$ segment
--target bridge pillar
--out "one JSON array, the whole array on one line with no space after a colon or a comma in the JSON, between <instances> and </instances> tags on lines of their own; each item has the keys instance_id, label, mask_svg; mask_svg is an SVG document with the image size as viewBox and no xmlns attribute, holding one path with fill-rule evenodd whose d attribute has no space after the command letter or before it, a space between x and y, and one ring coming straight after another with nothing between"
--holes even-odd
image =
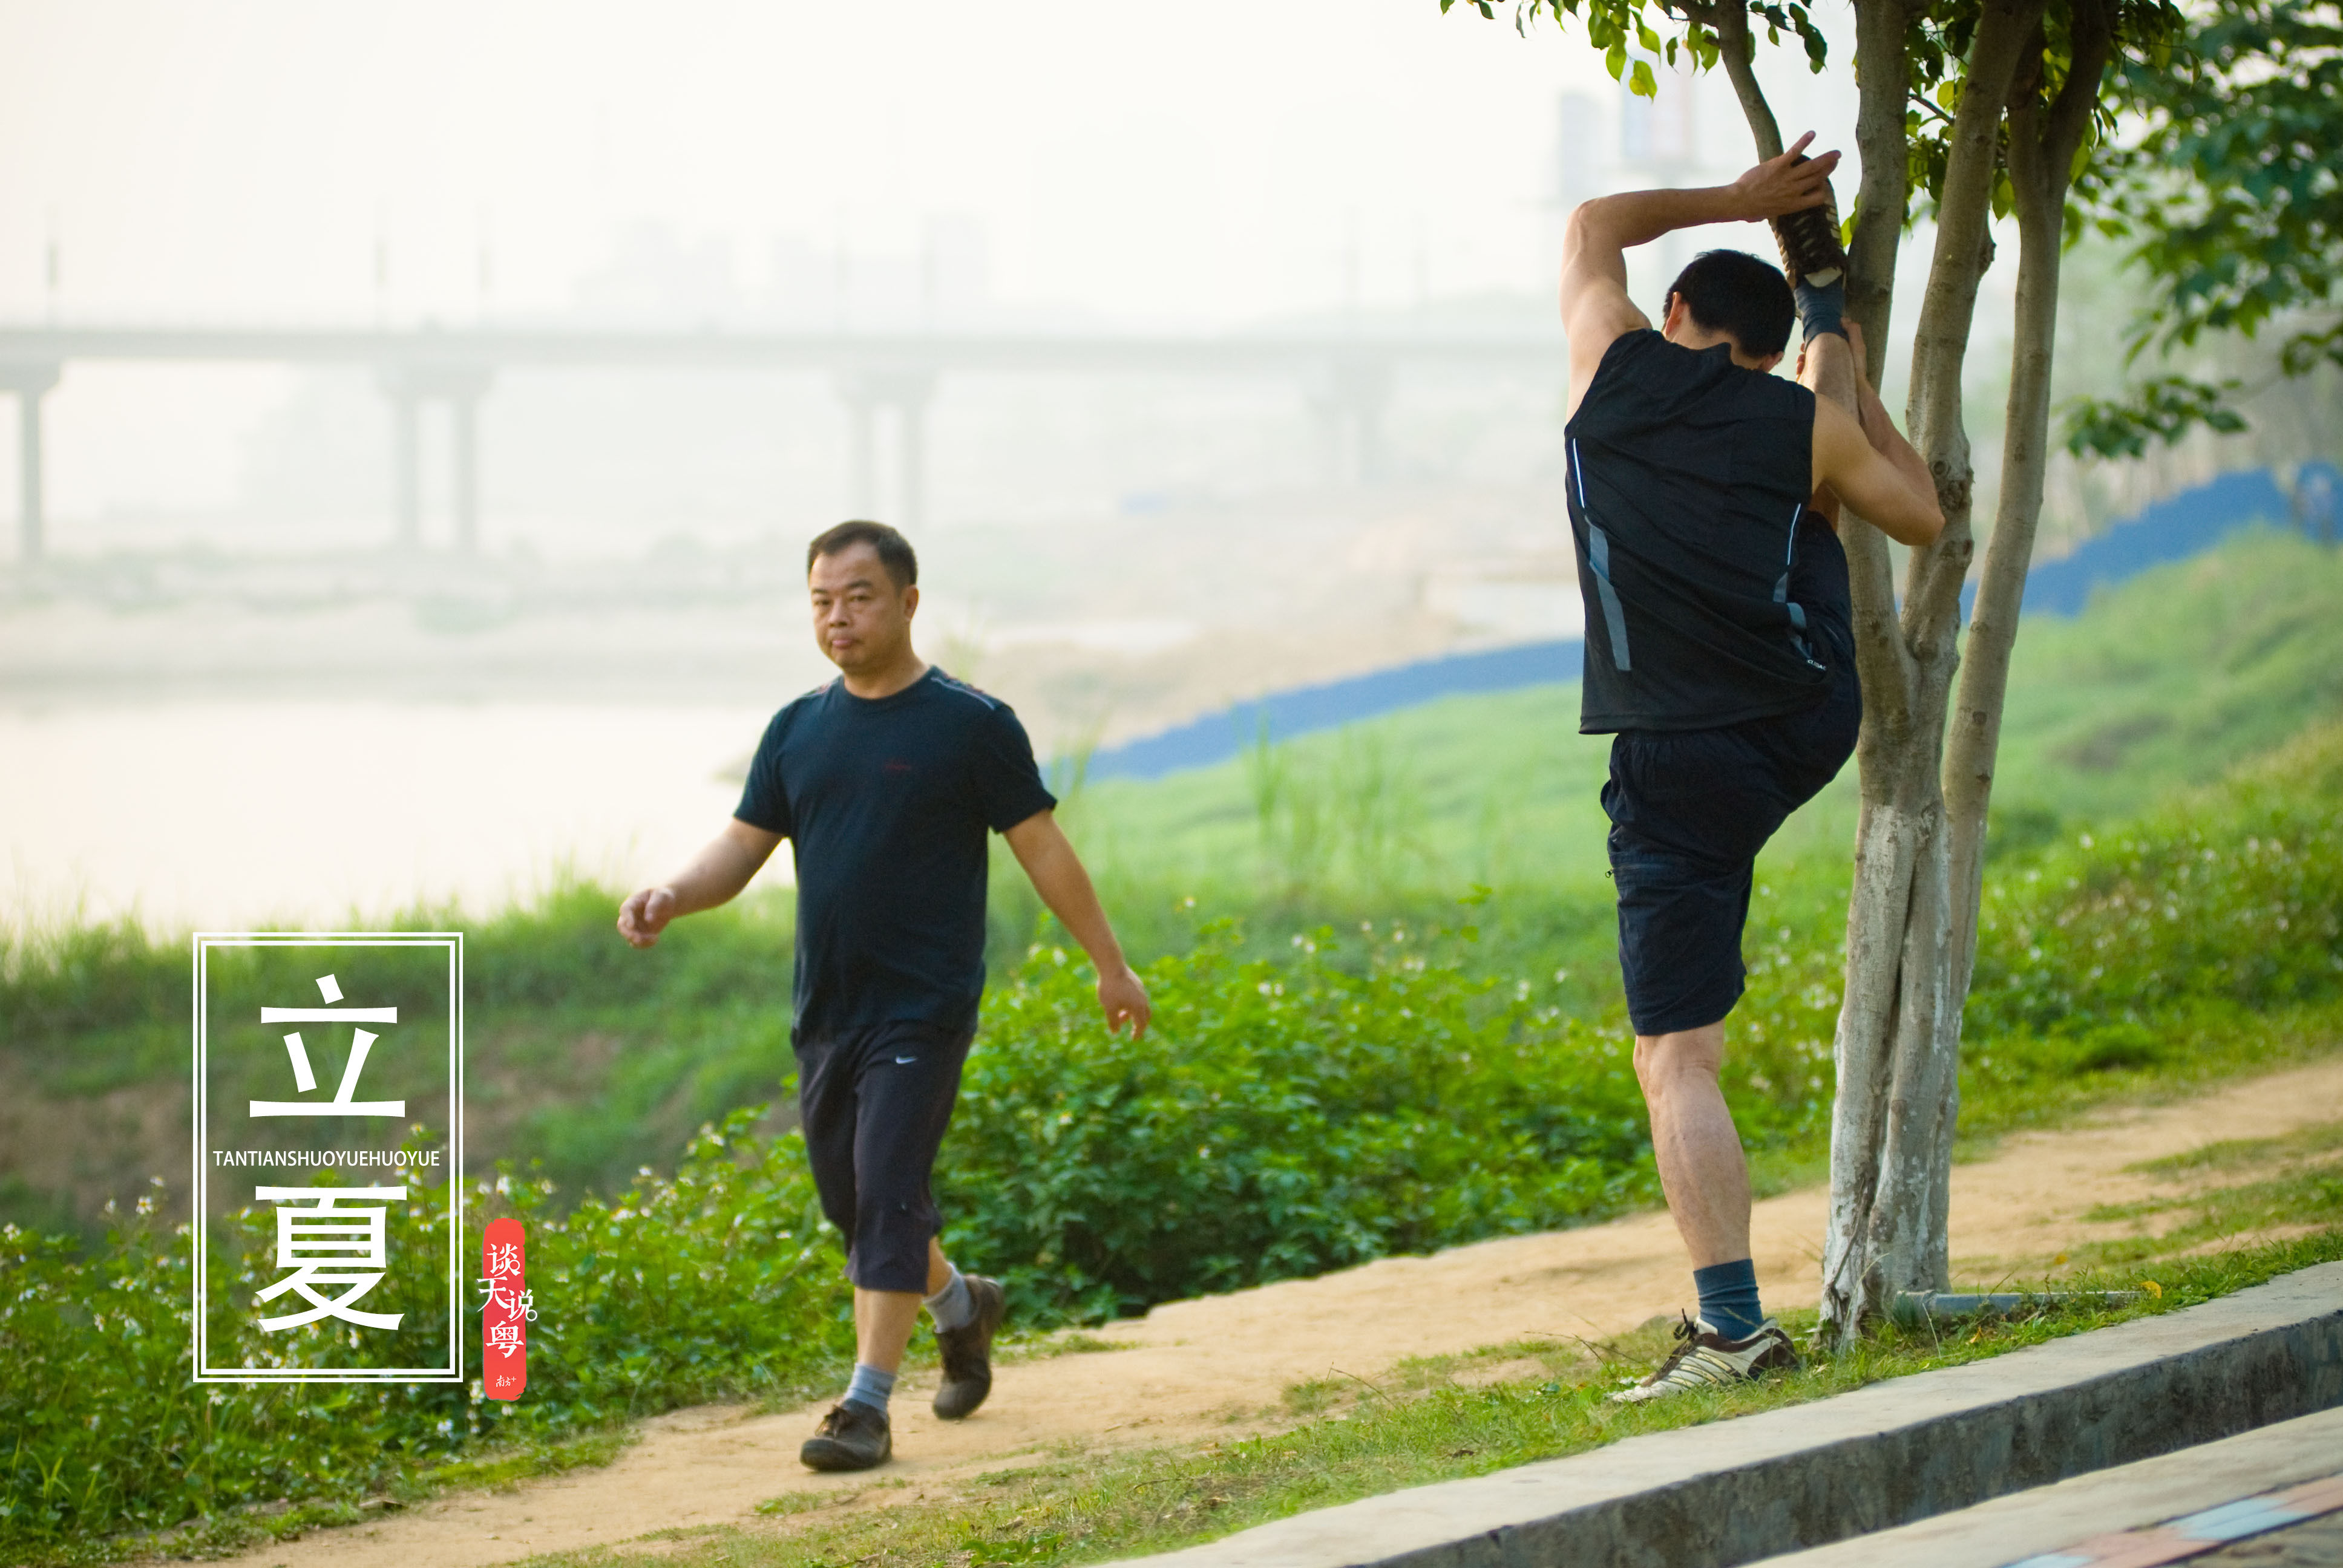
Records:
<instances>
[{"instance_id":1,"label":"bridge pillar","mask_svg":"<svg viewBox=\"0 0 2343 1568\"><path fill-rule=\"evenodd\" d=\"M850 424L850 473L849 512L853 518L870 518L879 508L877 491L876 441L876 402L859 387L849 387L841 392L847 401Z\"/></svg>"},{"instance_id":2,"label":"bridge pillar","mask_svg":"<svg viewBox=\"0 0 2343 1568\"><path fill-rule=\"evenodd\" d=\"M390 403L393 420L393 468L396 545L410 551L422 546L421 414L426 401L444 401L450 410L452 512L457 549L468 554L478 550L479 523L478 412L494 375L489 366L476 364L424 361L386 366L378 372L378 385Z\"/></svg>"},{"instance_id":3,"label":"bridge pillar","mask_svg":"<svg viewBox=\"0 0 2343 1568\"><path fill-rule=\"evenodd\" d=\"M1391 367L1387 360L1356 356L1322 367L1307 391L1308 402L1319 430L1325 476L1329 483L1366 484L1379 479L1383 469L1382 428L1391 388Z\"/></svg>"},{"instance_id":4,"label":"bridge pillar","mask_svg":"<svg viewBox=\"0 0 2343 1568\"><path fill-rule=\"evenodd\" d=\"M899 503L904 528L916 529L925 521L925 491L924 412L929 388L923 386L917 393L899 402Z\"/></svg>"},{"instance_id":5,"label":"bridge pillar","mask_svg":"<svg viewBox=\"0 0 2343 1568\"><path fill-rule=\"evenodd\" d=\"M451 397L453 507L456 548L464 555L477 554L478 546L478 397L466 392Z\"/></svg>"},{"instance_id":6,"label":"bridge pillar","mask_svg":"<svg viewBox=\"0 0 2343 1568\"><path fill-rule=\"evenodd\" d=\"M421 542L420 423L420 395L408 384L390 390L393 423L394 543L406 552L419 549Z\"/></svg>"},{"instance_id":7,"label":"bridge pillar","mask_svg":"<svg viewBox=\"0 0 2343 1568\"><path fill-rule=\"evenodd\" d=\"M938 379L933 369L913 367L843 373L836 380L840 395L847 406L850 424L850 500L851 516L874 518L881 507L879 493L878 415L883 407L894 413L896 493L892 498L898 525L909 529L924 521L926 499L925 410Z\"/></svg>"},{"instance_id":8,"label":"bridge pillar","mask_svg":"<svg viewBox=\"0 0 2343 1568\"><path fill-rule=\"evenodd\" d=\"M0 365L0 388L15 394L19 409L20 526L18 564L28 567L40 561L45 552L44 452L42 399L60 381L61 367L55 363L20 362Z\"/></svg>"}]
</instances>

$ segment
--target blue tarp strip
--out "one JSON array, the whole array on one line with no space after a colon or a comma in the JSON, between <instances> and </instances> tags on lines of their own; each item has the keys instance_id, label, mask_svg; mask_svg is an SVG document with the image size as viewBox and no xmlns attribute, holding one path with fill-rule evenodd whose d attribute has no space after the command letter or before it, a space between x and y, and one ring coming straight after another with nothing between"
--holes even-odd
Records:
<instances>
[{"instance_id":1,"label":"blue tarp strip","mask_svg":"<svg viewBox=\"0 0 2343 1568\"><path fill-rule=\"evenodd\" d=\"M1425 659L1348 678L1272 694L1093 754L1087 777L1146 779L1230 760L1264 731L1275 741L1377 717L1449 696L1501 691L1580 678L1584 645L1569 638ZM2029 613L2077 615L2096 588L2119 583L2152 567L2199 554L2238 528L2260 522L2281 524L2291 518L2324 537L2334 538L2333 506L2343 490L2343 474L2327 464L2306 465L2298 479L2296 496L2328 509L2320 518L2295 518L2295 503L2268 469L2229 473L2151 506L2059 560L2034 568L2027 578L2023 608ZM1974 596L1974 584L1963 590L1965 619Z\"/></svg>"}]
</instances>

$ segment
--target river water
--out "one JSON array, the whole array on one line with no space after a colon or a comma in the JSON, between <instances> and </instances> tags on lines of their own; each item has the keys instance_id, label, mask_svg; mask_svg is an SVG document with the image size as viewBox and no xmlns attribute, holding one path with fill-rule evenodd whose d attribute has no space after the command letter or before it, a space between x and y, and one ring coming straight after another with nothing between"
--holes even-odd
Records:
<instances>
[{"instance_id":1,"label":"river water","mask_svg":"<svg viewBox=\"0 0 2343 1568\"><path fill-rule=\"evenodd\" d=\"M133 914L157 934L280 923L315 929L365 927L419 901L456 900L473 917L532 893L566 868L630 887L673 871L723 825L738 799L737 775L770 715L763 709L496 703L201 702L0 712L0 920L14 927ZM759 875L759 885L787 882L786 854Z\"/></svg>"}]
</instances>

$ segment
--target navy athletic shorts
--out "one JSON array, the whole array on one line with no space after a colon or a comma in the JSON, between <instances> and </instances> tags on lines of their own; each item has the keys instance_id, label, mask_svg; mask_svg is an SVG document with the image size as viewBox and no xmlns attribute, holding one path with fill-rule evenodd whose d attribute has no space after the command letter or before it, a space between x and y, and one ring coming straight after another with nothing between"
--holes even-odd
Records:
<instances>
[{"instance_id":1,"label":"navy athletic shorts","mask_svg":"<svg viewBox=\"0 0 2343 1568\"><path fill-rule=\"evenodd\" d=\"M930 1242L941 1226L930 1188L931 1171L952 1112L972 1031L903 1020L853 1029L796 1045L801 1127L823 1212L846 1239L849 1280L864 1290L926 1294Z\"/></svg>"},{"instance_id":2,"label":"navy athletic shorts","mask_svg":"<svg viewBox=\"0 0 2343 1568\"><path fill-rule=\"evenodd\" d=\"M1612 823L1607 844L1616 888L1621 960L1631 1021L1638 1035L1658 1035L1698 1028L1725 1018L1743 992L1745 976L1740 950L1756 854L1785 819L1833 779L1854 750L1862 704L1850 652L1836 662L1829 693L1814 709L1720 728L1684 731L1623 731L1615 735L1602 803Z\"/></svg>"}]
</instances>

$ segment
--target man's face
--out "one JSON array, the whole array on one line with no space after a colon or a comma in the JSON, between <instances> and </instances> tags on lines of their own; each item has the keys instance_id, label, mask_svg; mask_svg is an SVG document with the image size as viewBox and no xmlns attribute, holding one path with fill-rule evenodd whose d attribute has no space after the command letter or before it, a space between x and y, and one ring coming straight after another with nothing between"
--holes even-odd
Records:
<instances>
[{"instance_id":1,"label":"man's face","mask_svg":"<svg viewBox=\"0 0 2343 1568\"><path fill-rule=\"evenodd\" d=\"M917 586L897 587L872 546L858 543L840 552L816 557L808 577L816 641L825 656L849 675L883 668L899 658L909 644L911 620L920 597Z\"/></svg>"}]
</instances>

